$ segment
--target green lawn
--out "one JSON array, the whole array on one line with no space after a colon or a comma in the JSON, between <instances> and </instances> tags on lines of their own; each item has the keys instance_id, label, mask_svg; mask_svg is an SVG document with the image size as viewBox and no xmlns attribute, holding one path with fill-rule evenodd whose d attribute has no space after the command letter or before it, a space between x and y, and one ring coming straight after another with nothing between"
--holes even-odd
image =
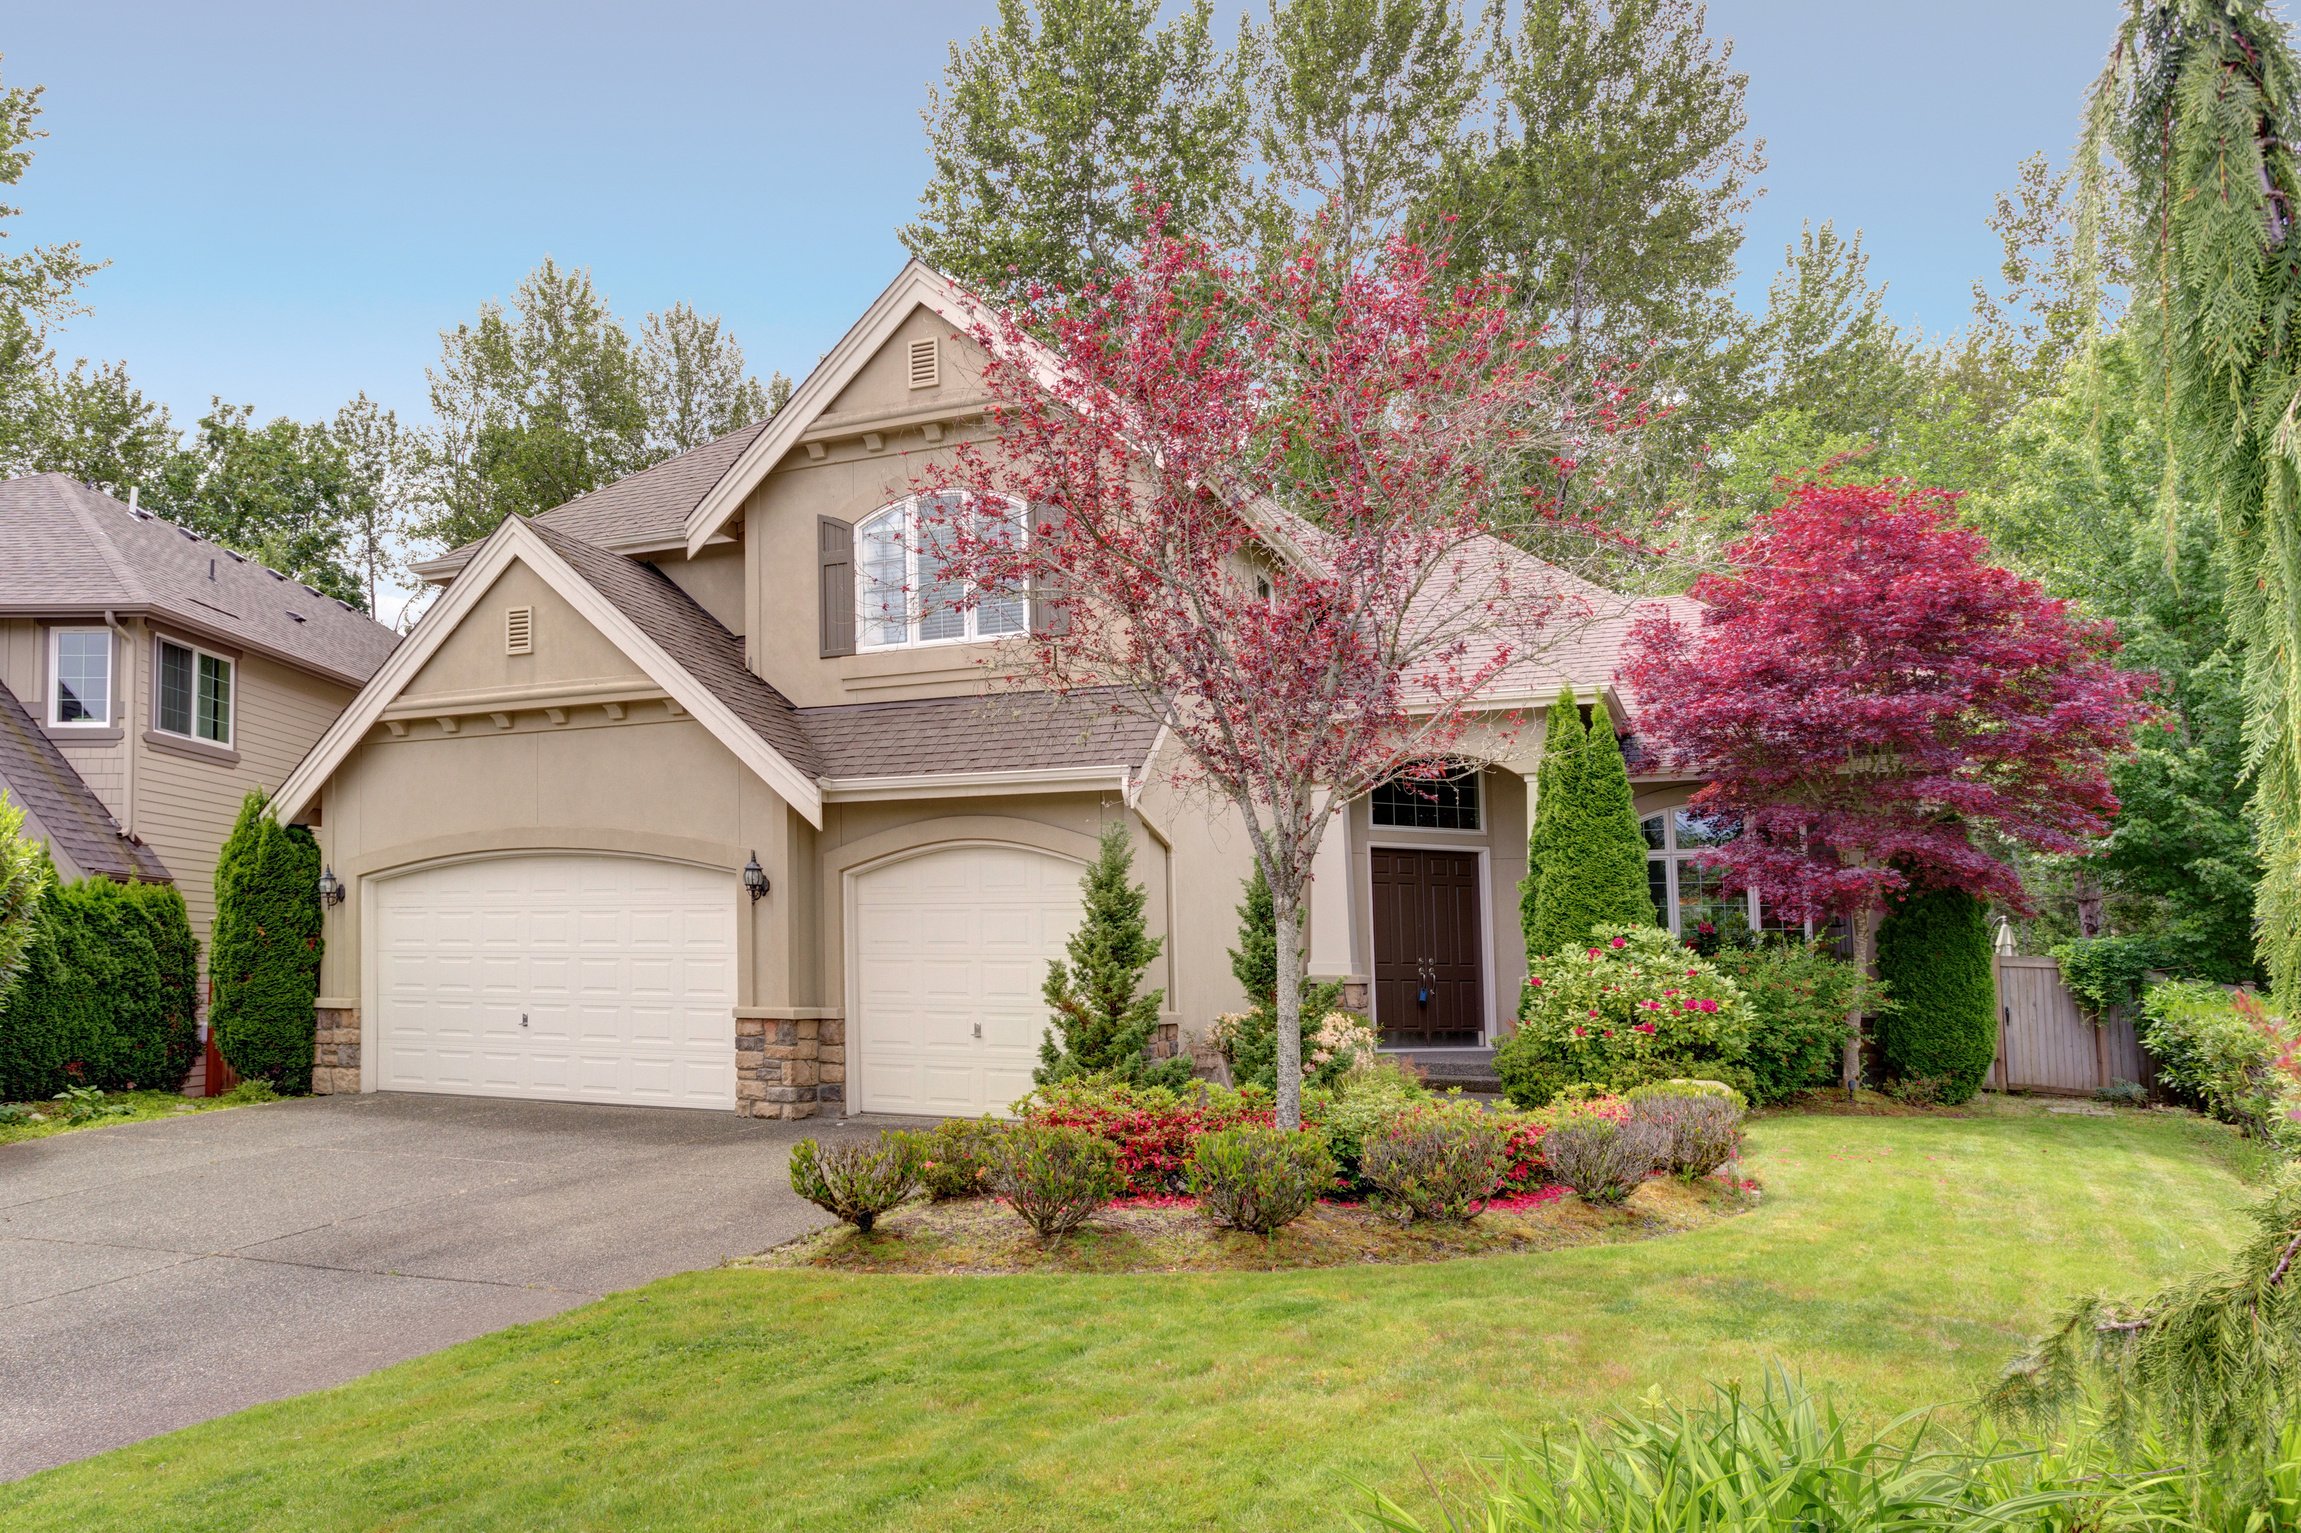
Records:
<instances>
[{"instance_id":1,"label":"green lawn","mask_svg":"<svg viewBox=\"0 0 2301 1533\"><path fill-rule=\"evenodd\" d=\"M187 1098L177 1092L150 1090L105 1092L102 1103L109 1111L74 1123L63 1118L60 1104L53 1101L35 1101L8 1105L31 1109L44 1115L22 1122L0 1122L0 1146L62 1133L183 1116L272 1099L250 1095Z\"/></svg>"},{"instance_id":2,"label":"green lawn","mask_svg":"<svg viewBox=\"0 0 2301 1533\"><path fill-rule=\"evenodd\" d=\"M245 1413L0 1488L0 1525L9 1528L343 1528L1284 1529L1341 1525L1358 1478L1410 1496L1425 1465L1441 1475L1546 1421L1785 1362L1878 1410L1962 1397L2068 1294L2093 1285L2132 1288L2225 1251L2244 1190L2221 1131L2173 1115L2061 1116L2018 1105L1975 1119L1782 1117L1753 1124L1751 1168L1768 1186L1760 1210L1706 1229L1652 1242L1419 1266L1211 1276L901 1278L737 1269L684 1276L391 1369L341 1389Z\"/></svg>"}]
</instances>

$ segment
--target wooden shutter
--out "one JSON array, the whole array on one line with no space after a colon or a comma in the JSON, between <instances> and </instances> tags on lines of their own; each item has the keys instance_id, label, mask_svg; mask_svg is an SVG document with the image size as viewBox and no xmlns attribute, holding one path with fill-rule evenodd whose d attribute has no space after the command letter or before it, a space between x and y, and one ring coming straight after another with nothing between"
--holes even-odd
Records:
<instances>
[{"instance_id":1,"label":"wooden shutter","mask_svg":"<svg viewBox=\"0 0 2301 1533\"><path fill-rule=\"evenodd\" d=\"M850 655L856 652L854 537L852 524L829 517L818 517L819 612L820 654L824 657Z\"/></svg>"},{"instance_id":2,"label":"wooden shutter","mask_svg":"<svg viewBox=\"0 0 2301 1533\"><path fill-rule=\"evenodd\" d=\"M1043 579L1034 583L1031 595L1029 622L1032 632L1059 636L1067 633L1070 623L1070 612L1067 604L1060 601L1060 588L1049 581ZM1063 508L1040 505L1030 508L1030 536L1046 542L1057 541L1066 534L1067 515Z\"/></svg>"}]
</instances>

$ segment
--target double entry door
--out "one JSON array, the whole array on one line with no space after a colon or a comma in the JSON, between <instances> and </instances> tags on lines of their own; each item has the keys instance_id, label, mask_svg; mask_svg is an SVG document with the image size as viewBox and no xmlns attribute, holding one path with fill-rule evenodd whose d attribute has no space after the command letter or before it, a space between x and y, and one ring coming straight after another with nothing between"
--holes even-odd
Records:
<instances>
[{"instance_id":1,"label":"double entry door","mask_svg":"<svg viewBox=\"0 0 2301 1533\"><path fill-rule=\"evenodd\" d=\"M1483 1039L1482 929L1478 854L1469 850L1375 848L1371 850L1375 1020L1383 1047L1477 1046Z\"/></svg>"}]
</instances>

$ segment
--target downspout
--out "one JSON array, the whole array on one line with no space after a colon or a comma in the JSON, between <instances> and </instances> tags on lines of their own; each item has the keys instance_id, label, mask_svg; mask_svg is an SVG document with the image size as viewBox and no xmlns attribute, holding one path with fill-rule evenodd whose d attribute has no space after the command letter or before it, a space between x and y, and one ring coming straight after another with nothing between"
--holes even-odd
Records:
<instances>
[{"instance_id":1,"label":"downspout","mask_svg":"<svg viewBox=\"0 0 2301 1533\"><path fill-rule=\"evenodd\" d=\"M136 831L136 785L138 753L128 725L135 672L135 655L130 635L117 618L113 609L107 608L102 615L107 627L115 637L115 668L120 679L118 710L118 721L122 729L123 763L123 831L131 840L140 841Z\"/></svg>"}]
</instances>

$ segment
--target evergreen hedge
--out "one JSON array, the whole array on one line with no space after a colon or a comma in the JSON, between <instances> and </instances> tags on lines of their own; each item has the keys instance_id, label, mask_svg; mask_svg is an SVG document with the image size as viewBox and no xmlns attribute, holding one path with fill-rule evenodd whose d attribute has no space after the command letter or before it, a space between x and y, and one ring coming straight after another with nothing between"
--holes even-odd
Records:
<instances>
[{"instance_id":1,"label":"evergreen hedge","mask_svg":"<svg viewBox=\"0 0 2301 1533\"><path fill-rule=\"evenodd\" d=\"M23 971L0 1013L0 1099L29 1100L51 1097L69 1086L93 1086L104 1090L175 1089L187 1074L198 1046L195 1016L197 950L181 895L171 887L92 879L49 887L40 904Z\"/></svg>"},{"instance_id":2,"label":"evergreen hedge","mask_svg":"<svg viewBox=\"0 0 2301 1533\"><path fill-rule=\"evenodd\" d=\"M216 876L217 910L209 965L214 991L209 1024L225 1059L242 1079L264 1079L282 1093L301 1094L310 1091L320 963L323 949L319 850L308 829L280 825L267 811L267 798L260 790L249 794L221 853Z\"/></svg>"},{"instance_id":3,"label":"evergreen hedge","mask_svg":"<svg viewBox=\"0 0 2301 1533\"><path fill-rule=\"evenodd\" d=\"M1653 925L1657 919L1649 890L1646 846L1634 805L1626 767L1609 713L1602 701L1595 703L1582 743L1560 766L1557 810L1546 819L1544 801L1553 787L1538 774L1536 818L1541 837L1539 883L1535 894L1536 924L1527 936L1529 957L1545 956L1585 945L1599 927ZM1548 750L1539 773L1548 772ZM1571 693L1560 700L1571 708Z\"/></svg>"},{"instance_id":4,"label":"evergreen hedge","mask_svg":"<svg viewBox=\"0 0 2301 1533\"><path fill-rule=\"evenodd\" d=\"M1995 1054L1996 1012L1990 941L1984 903L1960 890L1914 890L1890 905L1877 937L1877 970L1891 1000L1880 1031L1887 1070L1895 1079L1936 1082L1944 1102L1962 1102L1970 1098L1986 1078Z\"/></svg>"},{"instance_id":5,"label":"evergreen hedge","mask_svg":"<svg viewBox=\"0 0 2301 1533\"><path fill-rule=\"evenodd\" d=\"M26 813L11 801L6 789L0 789L0 1016L4 1016L7 998L13 980L21 971L36 929L38 909L54 877L43 843L22 836Z\"/></svg>"}]
</instances>

